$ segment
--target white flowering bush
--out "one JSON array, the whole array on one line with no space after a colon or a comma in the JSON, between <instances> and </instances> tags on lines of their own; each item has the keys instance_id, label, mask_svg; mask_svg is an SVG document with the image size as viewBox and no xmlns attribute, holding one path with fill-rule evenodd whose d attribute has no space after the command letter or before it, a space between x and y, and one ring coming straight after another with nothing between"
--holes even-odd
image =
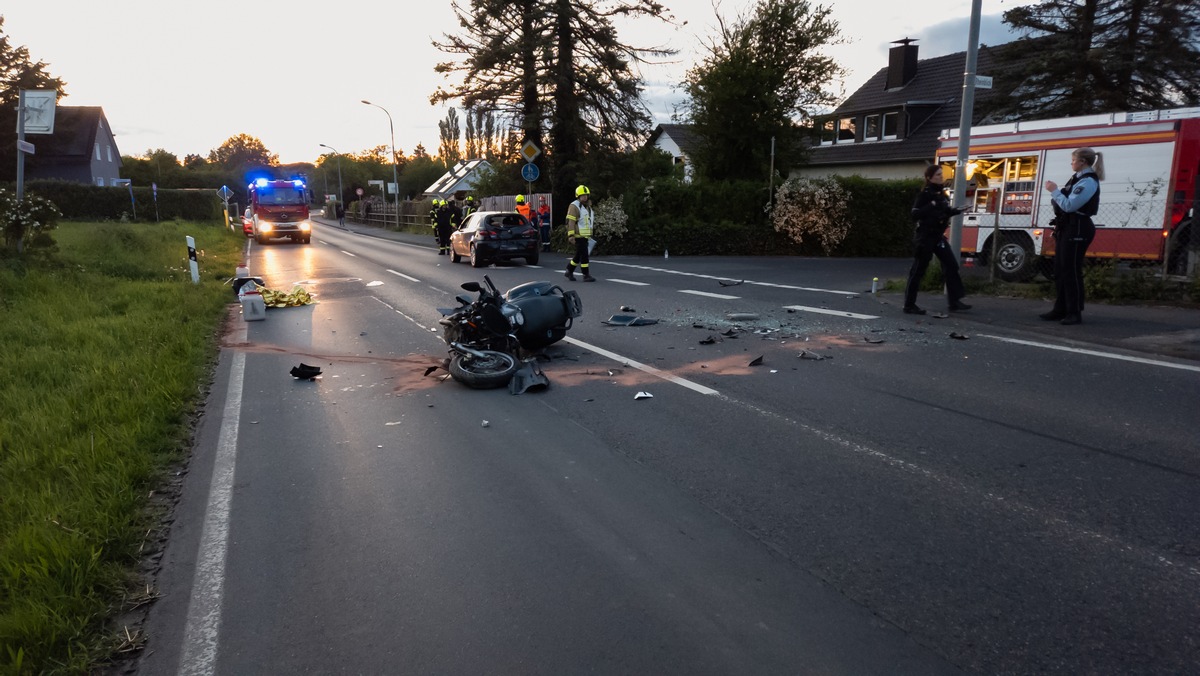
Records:
<instances>
[{"instance_id":1,"label":"white flowering bush","mask_svg":"<svg viewBox=\"0 0 1200 676\"><path fill-rule=\"evenodd\" d=\"M628 215L623 210L621 197L604 199L595 206L595 221L593 237L602 238L613 238L623 236L627 231Z\"/></svg>"},{"instance_id":2,"label":"white flowering bush","mask_svg":"<svg viewBox=\"0 0 1200 676\"><path fill-rule=\"evenodd\" d=\"M56 226L61 213L53 202L32 194L26 194L20 202L14 194L0 188L0 222L3 226L6 245L20 252L24 250L25 244L33 239L40 233L51 230Z\"/></svg>"},{"instance_id":3,"label":"white flowering bush","mask_svg":"<svg viewBox=\"0 0 1200 676\"><path fill-rule=\"evenodd\" d=\"M826 254L843 241L849 232L849 210L850 194L833 178L792 178L783 183L777 191L773 210L768 207L772 224L776 231L782 233L798 244L803 243L806 238L817 240Z\"/></svg>"}]
</instances>

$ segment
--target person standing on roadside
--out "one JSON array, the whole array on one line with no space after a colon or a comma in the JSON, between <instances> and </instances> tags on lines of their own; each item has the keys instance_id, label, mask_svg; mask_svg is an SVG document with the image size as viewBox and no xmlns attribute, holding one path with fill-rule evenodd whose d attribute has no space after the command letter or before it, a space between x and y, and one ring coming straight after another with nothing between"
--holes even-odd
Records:
<instances>
[{"instance_id":1,"label":"person standing on roadside","mask_svg":"<svg viewBox=\"0 0 1200 676\"><path fill-rule=\"evenodd\" d=\"M549 251L551 234L552 219L551 210L544 196L539 198L539 205L535 213L535 218L537 219L543 251Z\"/></svg>"},{"instance_id":2,"label":"person standing on roadside","mask_svg":"<svg viewBox=\"0 0 1200 676\"><path fill-rule=\"evenodd\" d=\"M931 258L936 255L941 266L946 285L948 308L952 313L969 310L971 306L962 302L965 290L959 271L957 257L944 236L950 217L964 212L966 208L951 207L949 198L944 189L944 177L941 165L927 166L924 172L925 186L917 197L911 211L911 217L917 223L914 238L914 259L906 284L903 312L907 314L925 315L926 311L916 305L917 294Z\"/></svg>"},{"instance_id":3,"label":"person standing on roadside","mask_svg":"<svg viewBox=\"0 0 1200 676\"><path fill-rule=\"evenodd\" d=\"M1055 216L1051 222L1054 226L1055 248L1054 264L1056 295L1054 306L1050 311L1039 315L1042 319L1068 325L1080 324L1084 304L1083 265L1087 250L1095 236L1095 226L1091 218L1097 214L1100 196L1100 175L1096 169L1098 154L1092 148L1082 147L1072 152L1070 163L1074 174L1061 189L1052 181L1046 181L1045 189L1050 192Z\"/></svg>"},{"instance_id":4,"label":"person standing on roadside","mask_svg":"<svg viewBox=\"0 0 1200 676\"><path fill-rule=\"evenodd\" d=\"M461 214L455 202L442 200L437 213L437 219L438 255L450 255L450 237L453 231L461 223Z\"/></svg>"},{"instance_id":5,"label":"person standing on roadside","mask_svg":"<svg viewBox=\"0 0 1200 676\"><path fill-rule=\"evenodd\" d=\"M336 205L335 212L340 226L345 227L345 209L342 203L338 202Z\"/></svg>"},{"instance_id":6,"label":"person standing on roadside","mask_svg":"<svg viewBox=\"0 0 1200 676\"><path fill-rule=\"evenodd\" d=\"M589 272L589 241L594 225L594 211L590 205L590 191L585 185L579 185L575 190L577 198L570 206L566 218L569 239L573 242L574 256L568 263L565 278L575 282L574 270L578 265L583 275L583 282L594 282L595 278Z\"/></svg>"}]
</instances>

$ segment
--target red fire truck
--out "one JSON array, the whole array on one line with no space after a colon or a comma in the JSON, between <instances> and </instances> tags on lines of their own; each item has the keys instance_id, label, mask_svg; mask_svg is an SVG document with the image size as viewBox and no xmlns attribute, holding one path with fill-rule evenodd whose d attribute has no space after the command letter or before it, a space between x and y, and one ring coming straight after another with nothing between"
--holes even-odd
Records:
<instances>
[{"instance_id":1,"label":"red fire truck","mask_svg":"<svg viewBox=\"0 0 1200 676\"><path fill-rule=\"evenodd\" d=\"M310 242L312 227L309 211L308 191L302 180L280 180L259 179L248 185L248 201L251 224L251 233L257 243L264 244L272 238L287 237L294 241L306 244Z\"/></svg>"},{"instance_id":2,"label":"red fire truck","mask_svg":"<svg viewBox=\"0 0 1200 676\"><path fill-rule=\"evenodd\" d=\"M965 167L968 186L965 202L970 206L962 224L962 253L987 263L994 254L1001 279L1023 281L1046 269L1046 259L1054 255L1053 208L1044 184L1047 179L1062 185L1071 177L1070 153L1078 147L1091 147L1101 155L1097 163L1101 179L1101 203L1095 219L1097 234L1088 252L1089 257L1168 264L1168 273L1185 274L1194 269L1200 236L1194 217L1200 185L1200 107L1135 113L1119 113L982 126L971 129L969 160ZM957 153L959 129L944 130L936 159L943 164L948 183L952 177Z\"/></svg>"}]
</instances>

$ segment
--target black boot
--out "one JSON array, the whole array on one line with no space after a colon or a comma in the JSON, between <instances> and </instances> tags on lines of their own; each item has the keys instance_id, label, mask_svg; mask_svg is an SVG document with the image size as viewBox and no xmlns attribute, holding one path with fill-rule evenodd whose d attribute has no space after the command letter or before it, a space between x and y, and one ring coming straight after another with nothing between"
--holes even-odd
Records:
<instances>
[{"instance_id":1,"label":"black boot","mask_svg":"<svg viewBox=\"0 0 1200 676\"><path fill-rule=\"evenodd\" d=\"M574 273L575 266L569 263L565 275L566 278L571 281L576 281L576 279L573 273Z\"/></svg>"}]
</instances>

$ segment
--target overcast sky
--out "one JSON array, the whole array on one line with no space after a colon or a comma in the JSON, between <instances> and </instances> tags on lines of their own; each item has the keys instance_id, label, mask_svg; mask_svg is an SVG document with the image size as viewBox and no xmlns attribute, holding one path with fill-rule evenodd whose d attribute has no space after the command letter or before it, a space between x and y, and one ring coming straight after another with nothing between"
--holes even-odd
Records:
<instances>
[{"instance_id":1,"label":"overcast sky","mask_svg":"<svg viewBox=\"0 0 1200 676\"><path fill-rule=\"evenodd\" d=\"M448 1L408 2L366 0L348 5L326 2L324 11L309 11L307 3L273 3L220 0L183 4L150 0L89 3L44 0L6 4L4 30L13 44L27 46L33 59L47 62L50 73L67 81L64 106L103 106L122 154L137 155L161 147L182 158L189 153L204 155L233 135L244 133L257 137L285 163L316 160L327 144L347 154L391 142L386 114L360 102L364 98L388 109L395 125L395 147L409 155L419 142L433 155L438 151L438 122L444 119L449 106L429 104L429 96L444 80L432 68L449 57L431 46L431 40L460 30ZM906 3L889 0L840 0L830 5L848 43L827 50L850 72L842 86L847 96L886 63L888 43L906 37L918 39L921 59L966 50L970 0ZM715 6L710 0L659 0L685 25L675 28L644 20L621 25L621 39L636 46L668 46L681 51L670 63L643 67L647 104L657 123L669 122L680 97L676 86L715 33L717 11L727 19L754 6L750 0L724 0ZM1028 0L983 0L981 43L998 44L1014 39L1002 26L999 14Z\"/></svg>"}]
</instances>

